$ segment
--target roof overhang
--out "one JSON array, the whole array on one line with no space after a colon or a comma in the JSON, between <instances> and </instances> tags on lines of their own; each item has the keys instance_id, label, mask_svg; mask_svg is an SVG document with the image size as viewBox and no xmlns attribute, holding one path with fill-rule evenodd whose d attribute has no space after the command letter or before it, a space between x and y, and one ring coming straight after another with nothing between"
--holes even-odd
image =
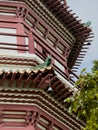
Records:
<instances>
[{"instance_id":1,"label":"roof overhang","mask_svg":"<svg viewBox=\"0 0 98 130\"><path fill-rule=\"evenodd\" d=\"M77 130L78 129L83 128L83 123L80 121L76 119L76 117L70 114L69 113L68 111L52 98L42 90L32 89L31 91L23 90L14 90L16 91L10 90L6 90L2 89L1 91L0 89L0 104L2 104L2 107L3 107L3 103L4 105L4 106L9 105L11 105L11 107L16 105L16 109L18 104L18 106L22 106L22 110L24 105L25 106L26 105L27 107L31 106L32 108L34 107L38 108L35 110L39 109L46 113L48 115L55 119L64 126L65 126L65 128L73 129ZM3 109L7 110L5 109L7 108L1 108ZM7 97L6 99L4 98Z\"/></svg>"},{"instance_id":2,"label":"roof overhang","mask_svg":"<svg viewBox=\"0 0 98 130\"><path fill-rule=\"evenodd\" d=\"M64 39L66 34L67 38L65 41L69 39L71 40L71 44L69 41L71 49L71 50L70 54L68 58L68 67L71 68L74 66L76 61L77 61L79 67L80 63L81 64L82 59L84 56L86 52L85 50L89 48L88 46L91 45L88 43L92 41L88 39L92 37L93 36L89 36L93 34L91 34L91 28L87 26L79 20L77 16L74 15L76 14L71 11L67 5L66 7L64 2L60 2L60 0L53 0L55 1L50 0L46 1L47 0L32 0L34 1L28 0L6 0L2 2L10 2L23 3L26 8L28 8L28 6L48 25L56 31L62 39ZM77 67L73 67L76 68L78 68Z\"/></svg>"}]
</instances>

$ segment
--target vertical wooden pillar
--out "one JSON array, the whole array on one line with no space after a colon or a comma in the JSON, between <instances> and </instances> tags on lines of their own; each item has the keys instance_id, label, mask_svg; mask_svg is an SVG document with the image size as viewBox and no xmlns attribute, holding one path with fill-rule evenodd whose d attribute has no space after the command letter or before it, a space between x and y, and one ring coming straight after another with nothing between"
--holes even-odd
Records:
<instances>
[{"instance_id":1,"label":"vertical wooden pillar","mask_svg":"<svg viewBox=\"0 0 98 130\"><path fill-rule=\"evenodd\" d=\"M49 32L48 28L45 33L44 38L46 40L48 36Z\"/></svg>"},{"instance_id":2,"label":"vertical wooden pillar","mask_svg":"<svg viewBox=\"0 0 98 130\"><path fill-rule=\"evenodd\" d=\"M49 130L53 130L53 123L52 121L48 127Z\"/></svg>"},{"instance_id":3,"label":"vertical wooden pillar","mask_svg":"<svg viewBox=\"0 0 98 130\"><path fill-rule=\"evenodd\" d=\"M29 53L31 53L35 54L35 50L34 41L34 36L30 30L29 36L28 34L29 42L29 46L28 44L29 48Z\"/></svg>"},{"instance_id":4,"label":"vertical wooden pillar","mask_svg":"<svg viewBox=\"0 0 98 130\"><path fill-rule=\"evenodd\" d=\"M66 58L65 65L65 73L67 77L67 80L70 80L69 75L68 67L67 63L67 59Z\"/></svg>"},{"instance_id":5,"label":"vertical wooden pillar","mask_svg":"<svg viewBox=\"0 0 98 130\"><path fill-rule=\"evenodd\" d=\"M20 35L22 35L20 34L24 35L24 29L23 24L19 23L17 25L17 34ZM18 36L17 39L17 44L20 44L25 45L25 38L20 36ZM22 46L18 46L18 49L26 49L26 48ZM26 51L24 51L18 50L18 52L22 53Z\"/></svg>"},{"instance_id":6,"label":"vertical wooden pillar","mask_svg":"<svg viewBox=\"0 0 98 130\"><path fill-rule=\"evenodd\" d=\"M0 130L1 130L2 126L3 126L2 121L2 110L0 110Z\"/></svg>"}]
</instances>

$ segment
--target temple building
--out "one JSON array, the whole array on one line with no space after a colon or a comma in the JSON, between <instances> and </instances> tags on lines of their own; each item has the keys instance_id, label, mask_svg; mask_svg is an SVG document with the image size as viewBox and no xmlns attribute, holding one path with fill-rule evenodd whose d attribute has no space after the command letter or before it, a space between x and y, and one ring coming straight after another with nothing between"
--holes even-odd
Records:
<instances>
[{"instance_id":1,"label":"temple building","mask_svg":"<svg viewBox=\"0 0 98 130\"><path fill-rule=\"evenodd\" d=\"M74 87L75 80L78 78L75 73L80 65L91 42L92 34L90 26L89 28L89 23L84 24L72 11L67 4L66 0L0 0L0 130L81 130L85 125L81 119L77 119L75 115L69 113L67 104L63 101L67 98L70 97L79 90L79 87Z\"/></svg>"}]
</instances>

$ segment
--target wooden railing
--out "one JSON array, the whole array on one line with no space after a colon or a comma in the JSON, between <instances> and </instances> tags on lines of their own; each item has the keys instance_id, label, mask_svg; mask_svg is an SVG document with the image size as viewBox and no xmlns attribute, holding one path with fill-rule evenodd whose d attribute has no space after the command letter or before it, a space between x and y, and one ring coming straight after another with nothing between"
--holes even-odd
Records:
<instances>
[{"instance_id":1,"label":"wooden railing","mask_svg":"<svg viewBox=\"0 0 98 130\"><path fill-rule=\"evenodd\" d=\"M50 55L52 59L52 63L56 71L65 79L66 79L73 84L74 82L70 76L70 75L73 76L73 79L77 79L78 77L68 68L67 63L67 58L70 52L70 45L73 42L68 34L66 34L66 40L64 40L50 27L41 19L31 10L23 4L16 4L9 5L12 3L8 3L8 5L4 5L6 4L2 2L2 8L4 7L5 13L6 14L10 8L9 9L6 7L14 7L12 12L16 11L15 12L15 15L17 16L8 16L11 18L7 19L6 16L7 15L1 16L0 15L1 19L0 22L10 24L8 23L13 24L19 25L21 24L23 28L21 28L17 27L18 33L19 34L6 33L0 33L0 35L15 37L17 38L15 39L22 39L22 41L26 39L24 38L28 38L28 44L24 43L21 43L21 40L17 40L16 44L14 43L10 43L9 39L6 43L4 42L0 42L0 49L5 50L16 50L17 52L26 53L26 52L38 55L43 61L44 61L48 54L49 55ZM22 34L21 32L19 35L20 28L26 31ZM55 59L60 65L60 66L55 63ZM48 41L51 40L52 44ZM62 66L63 70L59 67ZM60 49L61 53L60 53L58 49ZM0 10L3 12L3 9L1 9ZM36 45L34 44L36 41ZM24 35L25 34L27 35Z\"/></svg>"},{"instance_id":2,"label":"wooden railing","mask_svg":"<svg viewBox=\"0 0 98 130\"><path fill-rule=\"evenodd\" d=\"M65 79L69 81L70 83L74 84L75 81L73 80L78 78L67 66L67 61L63 55L57 52L59 51L54 47L49 44L48 44L46 40L40 36L39 35L36 31L37 30L32 29L32 34L31 36L33 37L33 41L29 40L28 45L24 44L26 43L22 44L21 43L13 44L8 42L4 43L0 42L0 49L7 50L17 50L17 52L20 51L24 53L26 53L26 51L29 53L30 48L35 47L33 48L34 52L31 53L34 53L44 61L47 56L50 55L52 59L52 63L56 72L60 74L64 81L64 79ZM21 35L13 34L4 33L0 33L0 35L9 36L13 37L14 35L16 38L16 39L20 37L21 38L25 38L29 36L25 35ZM55 62L55 60L61 65L61 66L58 66ZM33 46L34 42L36 42L37 45L35 46L34 44ZM43 52L43 51L46 52L46 56ZM62 71L61 67L62 66L64 68ZM73 79L69 76L71 75L73 78ZM31 45L30 41L31 42L32 42L32 47ZM39 46L41 47L36 47ZM3 44L3 48L2 46Z\"/></svg>"}]
</instances>

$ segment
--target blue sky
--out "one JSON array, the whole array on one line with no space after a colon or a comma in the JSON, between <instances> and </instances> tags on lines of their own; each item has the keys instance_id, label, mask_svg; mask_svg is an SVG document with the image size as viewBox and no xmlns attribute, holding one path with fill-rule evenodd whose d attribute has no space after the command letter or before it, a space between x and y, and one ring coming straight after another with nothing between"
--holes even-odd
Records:
<instances>
[{"instance_id":1,"label":"blue sky","mask_svg":"<svg viewBox=\"0 0 98 130\"><path fill-rule=\"evenodd\" d=\"M93 38L93 41L91 46L90 47L90 48L86 54L85 58L84 58L82 63L79 69L78 73L84 68L86 68L87 72L90 72L92 66L92 62L94 59L98 59L98 35L97 37L98 31L98 13L97 15L98 7L98 0L67 0L67 2L70 7L71 10L72 8L74 13L75 12L78 17L79 15L80 20L81 18L84 23L88 21L91 21L91 27L94 34L95 38Z\"/></svg>"}]
</instances>

